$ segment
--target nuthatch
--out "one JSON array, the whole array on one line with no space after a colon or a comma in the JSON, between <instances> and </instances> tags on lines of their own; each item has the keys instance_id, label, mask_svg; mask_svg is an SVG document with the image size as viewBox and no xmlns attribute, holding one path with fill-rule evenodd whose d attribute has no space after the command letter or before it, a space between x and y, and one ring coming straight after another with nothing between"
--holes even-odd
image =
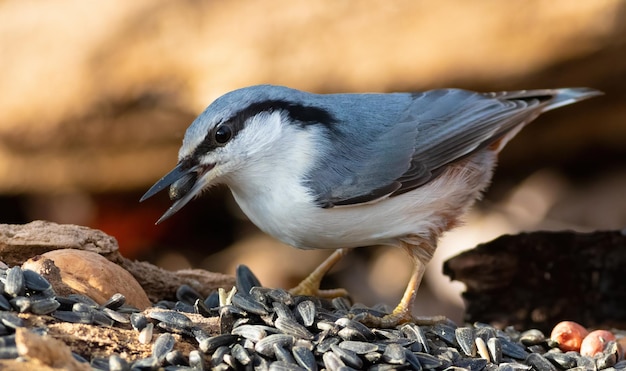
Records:
<instances>
[{"instance_id":1,"label":"nuthatch","mask_svg":"<svg viewBox=\"0 0 626 371\"><path fill-rule=\"evenodd\" d=\"M347 248L381 245L400 246L406 250L415 264L410 281L400 302L391 314L380 317L369 315L362 319L374 326L388 327L411 320L412 305L426 266L433 255L439 235L459 224L460 219L489 183L498 153L523 127L544 112L601 94L591 88L573 88L482 93L456 89L445 89L414 93L368 94L314 94L279 86L261 85L235 90L215 100L187 129L175 168L162 178L142 197L142 201L169 186L169 194L174 203L157 222L172 216L195 196L215 184L226 184L244 213L263 231L288 244L301 249L337 249L326 261L291 292L299 294L325 294L319 287L322 277L345 253Z\"/></svg>"}]
</instances>

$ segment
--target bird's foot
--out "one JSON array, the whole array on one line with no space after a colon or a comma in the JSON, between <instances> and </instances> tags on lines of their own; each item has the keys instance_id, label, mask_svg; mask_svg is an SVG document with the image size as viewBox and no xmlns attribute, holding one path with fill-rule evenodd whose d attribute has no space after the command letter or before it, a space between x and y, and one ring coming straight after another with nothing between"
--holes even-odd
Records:
<instances>
[{"instance_id":1,"label":"bird's foot","mask_svg":"<svg viewBox=\"0 0 626 371\"><path fill-rule=\"evenodd\" d=\"M293 295L315 296L325 298L332 298L348 296L348 292L344 289L321 290L320 287L321 281L326 273L331 269L334 264L347 254L348 250L346 249L337 249L308 276L299 284L295 287L288 291Z\"/></svg>"},{"instance_id":2,"label":"bird's foot","mask_svg":"<svg viewBox=\"0 0 626 371\"><path fill-rule=\"evenodd\" d=\"M402 309L399 304L398 308L397 306L392 313L382 316L378 316L374 314L370 313L364 313L357 315L354 319L370 327L377 328L393 328L400 324L408 322L413 322L413 317L410 312L409 308L403 307Z\"/></svg>"},{"instance_id":3,"label":"bird's foot","mask_svg":"<svg viewBox=\"0 0 626 371\"><path fill-rule=\"evenodd\" d=\"M354 319L372 328L393 328L404 323L414 323L421 326L433 325L438 323L447 322L450 320L445 316L412 316L409 310L405 310L401 308L396 308L391 314L387 314L383 316L377 316L371 313L362 313L354 317Z\"/></svg>"},{"instance_id":4,"label":"bird's foot","mask_svg":"<svg viewBox=\"0 0 626 371\"><path fill-rule=\"evenodd\" d=\"M408 313L403 314L395 313L387 314L381 317L375 315L370 313L362 313L355 316L354 319L369 327L376 328L393 328L404 323L408 323L410 322L420 326L430 326L439 323L451 321L445 316L427 316L429 317L421 316L415 317Z\"/></svg>"},{"instance_id":5,"label":"bird's foot","mask_svg":"<svg viewBox=\"0 0 626 371\"><path fill-rule=\"evenodd\" d=\"M299 284L295 287L289 290L292 295L296 295L311 296L320 297L330 299L338 297L345 297L349 296L348 291L342 288L330 289L325 289L323 290L319 288L320 282L316 280L311 280L310 276L305 279Z\"/></svg>"}]
</instances>

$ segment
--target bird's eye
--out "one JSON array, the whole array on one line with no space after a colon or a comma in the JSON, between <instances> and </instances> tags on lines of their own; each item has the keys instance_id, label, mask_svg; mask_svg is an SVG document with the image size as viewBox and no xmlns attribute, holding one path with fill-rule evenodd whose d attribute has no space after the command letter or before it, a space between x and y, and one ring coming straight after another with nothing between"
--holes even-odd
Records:
<instances>
[{"instance_id":1,"label":"bird's eye","mask_svg":"<svg viewBox=\"0 0 626 371\"><path fill-rule=\"evenodd\" d=\"M233 134L232 129L229 125L223 125L216 129L214 136L215 140L218 144L224 144L229 141L232 137Z\"/></svg>"}]
</instances>

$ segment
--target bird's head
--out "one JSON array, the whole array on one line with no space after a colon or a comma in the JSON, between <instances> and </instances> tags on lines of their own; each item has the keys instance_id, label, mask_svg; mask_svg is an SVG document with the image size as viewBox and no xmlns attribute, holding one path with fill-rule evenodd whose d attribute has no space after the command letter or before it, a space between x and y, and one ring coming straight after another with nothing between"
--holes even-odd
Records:
<instances>
[{"instance_id":1,"label":"bird's head","mask_svg":"<svg viewBox=\"0 0 626 371\"><path fill-rule=\"evenodd\" d=\"M243 172L251 172L265 178L269 174L260 174L265 166L272 163L266 159L280 155L283 147L296 139L292 134L311 124L329 125L333 120L332 116L322 108L302 104L303 98L307 93L279 86L259 85L233 91L217 99L199 116L193 122L187 130L179 152L177 166L153 185L142 197L141 202L169 186L169 197L174 203L157 222L161 222L175 213L204 190L214 185L223 183L229 185Z\"/></svg>"}]
</instances>

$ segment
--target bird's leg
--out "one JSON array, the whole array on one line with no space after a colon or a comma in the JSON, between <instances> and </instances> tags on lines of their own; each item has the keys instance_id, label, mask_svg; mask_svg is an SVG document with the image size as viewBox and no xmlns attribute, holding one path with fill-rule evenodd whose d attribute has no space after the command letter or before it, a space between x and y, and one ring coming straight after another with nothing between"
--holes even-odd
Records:
<instances>
[{"instance_id":1,"label":"bird's leg","mask_svg":"<svg viewBox=\"0 0 626 371\"><path fill-rule=\"evenodd\" d=\"M320 290L320 285L322 280L325 275L341 258L347 254L348 249L337 249L308 276L295 287L288 291L295 295L318 296L329 298L344 296L348 295L347 291L343 289Z\"/></svg>"},{"instance_id":2,"label":"bird's leg","mask_svg":"<svg viewBox=\"0 0 626 371\"><path fill-rule=\"evenodd\" d=\"M426 266L433 256L436 246L436 242L421 238L413 238L409 241L402 241L402 245L411 257L414 263L412 274L401 300L391 314L380 317L370 314L366 314L360 321L372 327L387 328L395 327L397 324L408 322L414 322L422 324L428 324L445 320L445 317L414 318L411 313L418 288L425 272ZM419 240L418 244L415 240Z\"/></svg>"}]
</instances>

